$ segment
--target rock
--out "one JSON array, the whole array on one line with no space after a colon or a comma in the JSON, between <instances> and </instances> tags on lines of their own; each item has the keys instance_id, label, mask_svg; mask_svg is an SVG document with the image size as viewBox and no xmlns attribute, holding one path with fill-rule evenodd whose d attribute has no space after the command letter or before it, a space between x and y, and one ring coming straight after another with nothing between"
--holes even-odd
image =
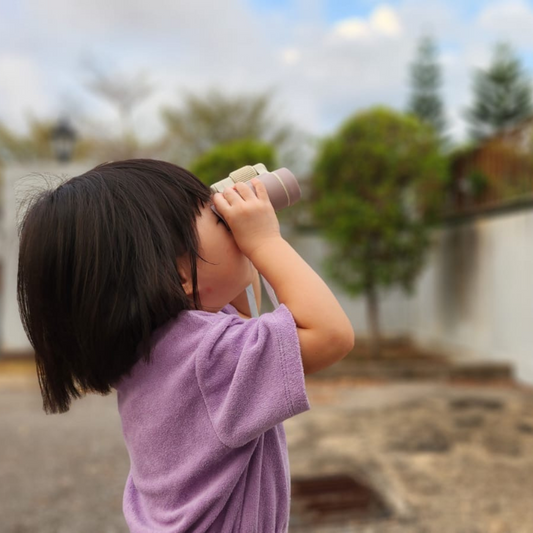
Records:
<instances>
[{"instance_id":1,"label":"rock","mask_svg":"<svg viewBox=\"0 0 533 533\"><path fill-rule=\"evenodd\" d=\"M428 424L409 427L391 438L387 449L410 453L422 453L426 452L435 453L442 453L450 451L452 446L448 435L440 428L428 423Z\"/></svg>"},{"instance_id":2,"label":"rock","mask_svg":"<svg viewBox=\"0 0 533 533\"><path fill-rule=\"evenodd\" d=\"M442 486L440 485L436 476L431 476L426 473L420 472L413 470L408 470L403 472L402 477L407 486L409 486L412 492L426 496L436 495L442 493Z\"/></svg>"},{"instance_id":3,"label":"rock","mask_svg":"<svg viewBox=\"0 0 533 533\"><path fill-rule=\"evenodd\" d=\"M477 428L481 427L484 423L485 419L482 415L478 414L467 414L462 416L456 417L454 420L455 425L459 428L464 429L470 429Z\"/></svg>"},{"instance_id":4,"label":"rock","mask_svg":"<svg viewBox=\"0 0 533 533\"><path fill-rule=\"evenodd\" d=\"M511 435L502 434L502 433L491 432L487 434L483 440L483 443L488 452L495 454L516 457L521 455L521 448L518 439Z\"/></svg>"},{"instance_id":5,"label":"rock","mask_svg":"<svg viewBox=\"0 0 533 533\"><path fill-rule=\"evenodd\" d=\"M505 408L505 404L501 399L486 397L477 397L474 396L470 397L463 397L450 400L449 405L452 410L462 410L476 408L488 410L499 410Z\"/></svg>"},{"instance_id":6,"label":"rock","mask_svg":"<svg viewBox=\"0 0 533 533\"><path fill-rule=\"evenodd\" d=\"M516 428L519 432L527 434L533 434L533 422L529 421L519 421L521 422L517 423Z\"/></svg>"},{"instance_id":7,"label":"rock","mask_svg":"<svg viewBox=\"0 0 533 533\"><path fill-rule=\"evenodd\" d=\"M456 381L467 380L476 382L505 381L509 381L513 379L514 375L513 365L508 362L502 361L503 362L481 360L483 361L456 362L449 368L449 377L451 381Z\"/></svg>"}]
</instances>

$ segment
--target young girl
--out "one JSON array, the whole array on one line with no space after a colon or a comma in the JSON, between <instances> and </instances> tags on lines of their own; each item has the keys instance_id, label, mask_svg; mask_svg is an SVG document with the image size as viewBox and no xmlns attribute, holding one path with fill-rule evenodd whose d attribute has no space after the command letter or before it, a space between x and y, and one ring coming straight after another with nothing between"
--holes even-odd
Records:
<instances>
[{"instance_id":1,"label":"young girl","mask_svg":"<svg viewBox=\"0 0 533 533\"><path fill-rule=\"evenodd\" d=\"M263 183L254 178L255 195L244 183L216 194L187 170L163 161L137 159L103 164L34 198L20 225L18 298L23 325L34 349L45 412L58 413L68 411L71 401L89 391L105 394L116 388L123 433L131 465L124 492L123 512L132 533L208 532L283 533L288 530L290 499L290 475L283 421L309 409L304 377L342 359L354 345L353 330L345 313L325 283L280 235L279 223ZM281 304L273 311L251 319L246 301L246 287L253 283L260 310L258 271L273 288ZM223 219L210 207L214 205Z\"/></svg>"}]
</instances>

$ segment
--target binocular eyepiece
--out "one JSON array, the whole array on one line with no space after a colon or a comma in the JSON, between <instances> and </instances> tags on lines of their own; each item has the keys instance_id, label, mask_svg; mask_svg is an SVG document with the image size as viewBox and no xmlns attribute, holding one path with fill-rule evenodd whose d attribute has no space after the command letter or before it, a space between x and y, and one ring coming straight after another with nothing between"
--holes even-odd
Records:
<instances>
[{"instance_id":1,"label":"binocular eyepiece","mask_svg":"<svg viewBox=\"0 0 533 533\"><path fill-rule=\"evenodd\" d=\"M252 166L245 166L230 173L229 176L217 182L210 186L213 193L219 192L222 193L225 188L234 186L236 182L243 182L255 193L253 185L250 180L254 178L258 179L264 184L271 202L276 212L295 204L301 197L301 190L295 176L286 168L281 168L274 171L268 171L264 164L259 163ZM214 205L210 208L224 221L223 217L219 214Z\"/></svg>"}]
</instances>

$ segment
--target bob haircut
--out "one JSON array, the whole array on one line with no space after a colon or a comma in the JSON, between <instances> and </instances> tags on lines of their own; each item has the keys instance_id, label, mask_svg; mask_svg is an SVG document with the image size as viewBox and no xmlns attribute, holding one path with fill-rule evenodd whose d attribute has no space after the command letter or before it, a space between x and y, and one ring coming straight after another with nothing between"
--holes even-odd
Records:
<instances>
[{"instance_id":1,"label":"bob haircut","mask_svg":"<svg viewBox=\"0 0 533 533\"><path fill-rule=\"evenodd\" d=\"M211 189L190 172L168 162L146 159L133 159L102 164L79 176L71 178L53 190L41 192L33 198L19 225L20 240L17 281L17 297L22 324L34 350L43 406L46 413L62 413L68 411L72 400L90 391L106 395L123 375L128 374L139 358L149 362L152 354L149 341L153 331L184 310L201 309L197 288L196 257L200 258L196 219L211 196ZM176 262L182 256L190 258L193 287L193 303L183 289Z\"/></svg>"}]
</instances>

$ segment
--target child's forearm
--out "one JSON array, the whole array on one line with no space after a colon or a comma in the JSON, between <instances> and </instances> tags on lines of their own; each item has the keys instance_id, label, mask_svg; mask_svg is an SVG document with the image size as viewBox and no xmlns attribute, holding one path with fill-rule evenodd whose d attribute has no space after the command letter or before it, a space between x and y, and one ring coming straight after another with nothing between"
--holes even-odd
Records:
<instances>
[{"instance_id":1,"label":"child's forearm","mask_svg":"<svg viewBox=\"0 0 533 533\"><path fill-rule=\"evenodd\" d=\"M255 266L273 288L280 303L284 303L291 312L298 327L319 332L326 336L346 340L345 344L353 346L354 334L351 323L341 306L327 285L321 278L290 245L287 241L280 237L266 242L255 250L250 258Z\"/></svg>"}]
</instances>

